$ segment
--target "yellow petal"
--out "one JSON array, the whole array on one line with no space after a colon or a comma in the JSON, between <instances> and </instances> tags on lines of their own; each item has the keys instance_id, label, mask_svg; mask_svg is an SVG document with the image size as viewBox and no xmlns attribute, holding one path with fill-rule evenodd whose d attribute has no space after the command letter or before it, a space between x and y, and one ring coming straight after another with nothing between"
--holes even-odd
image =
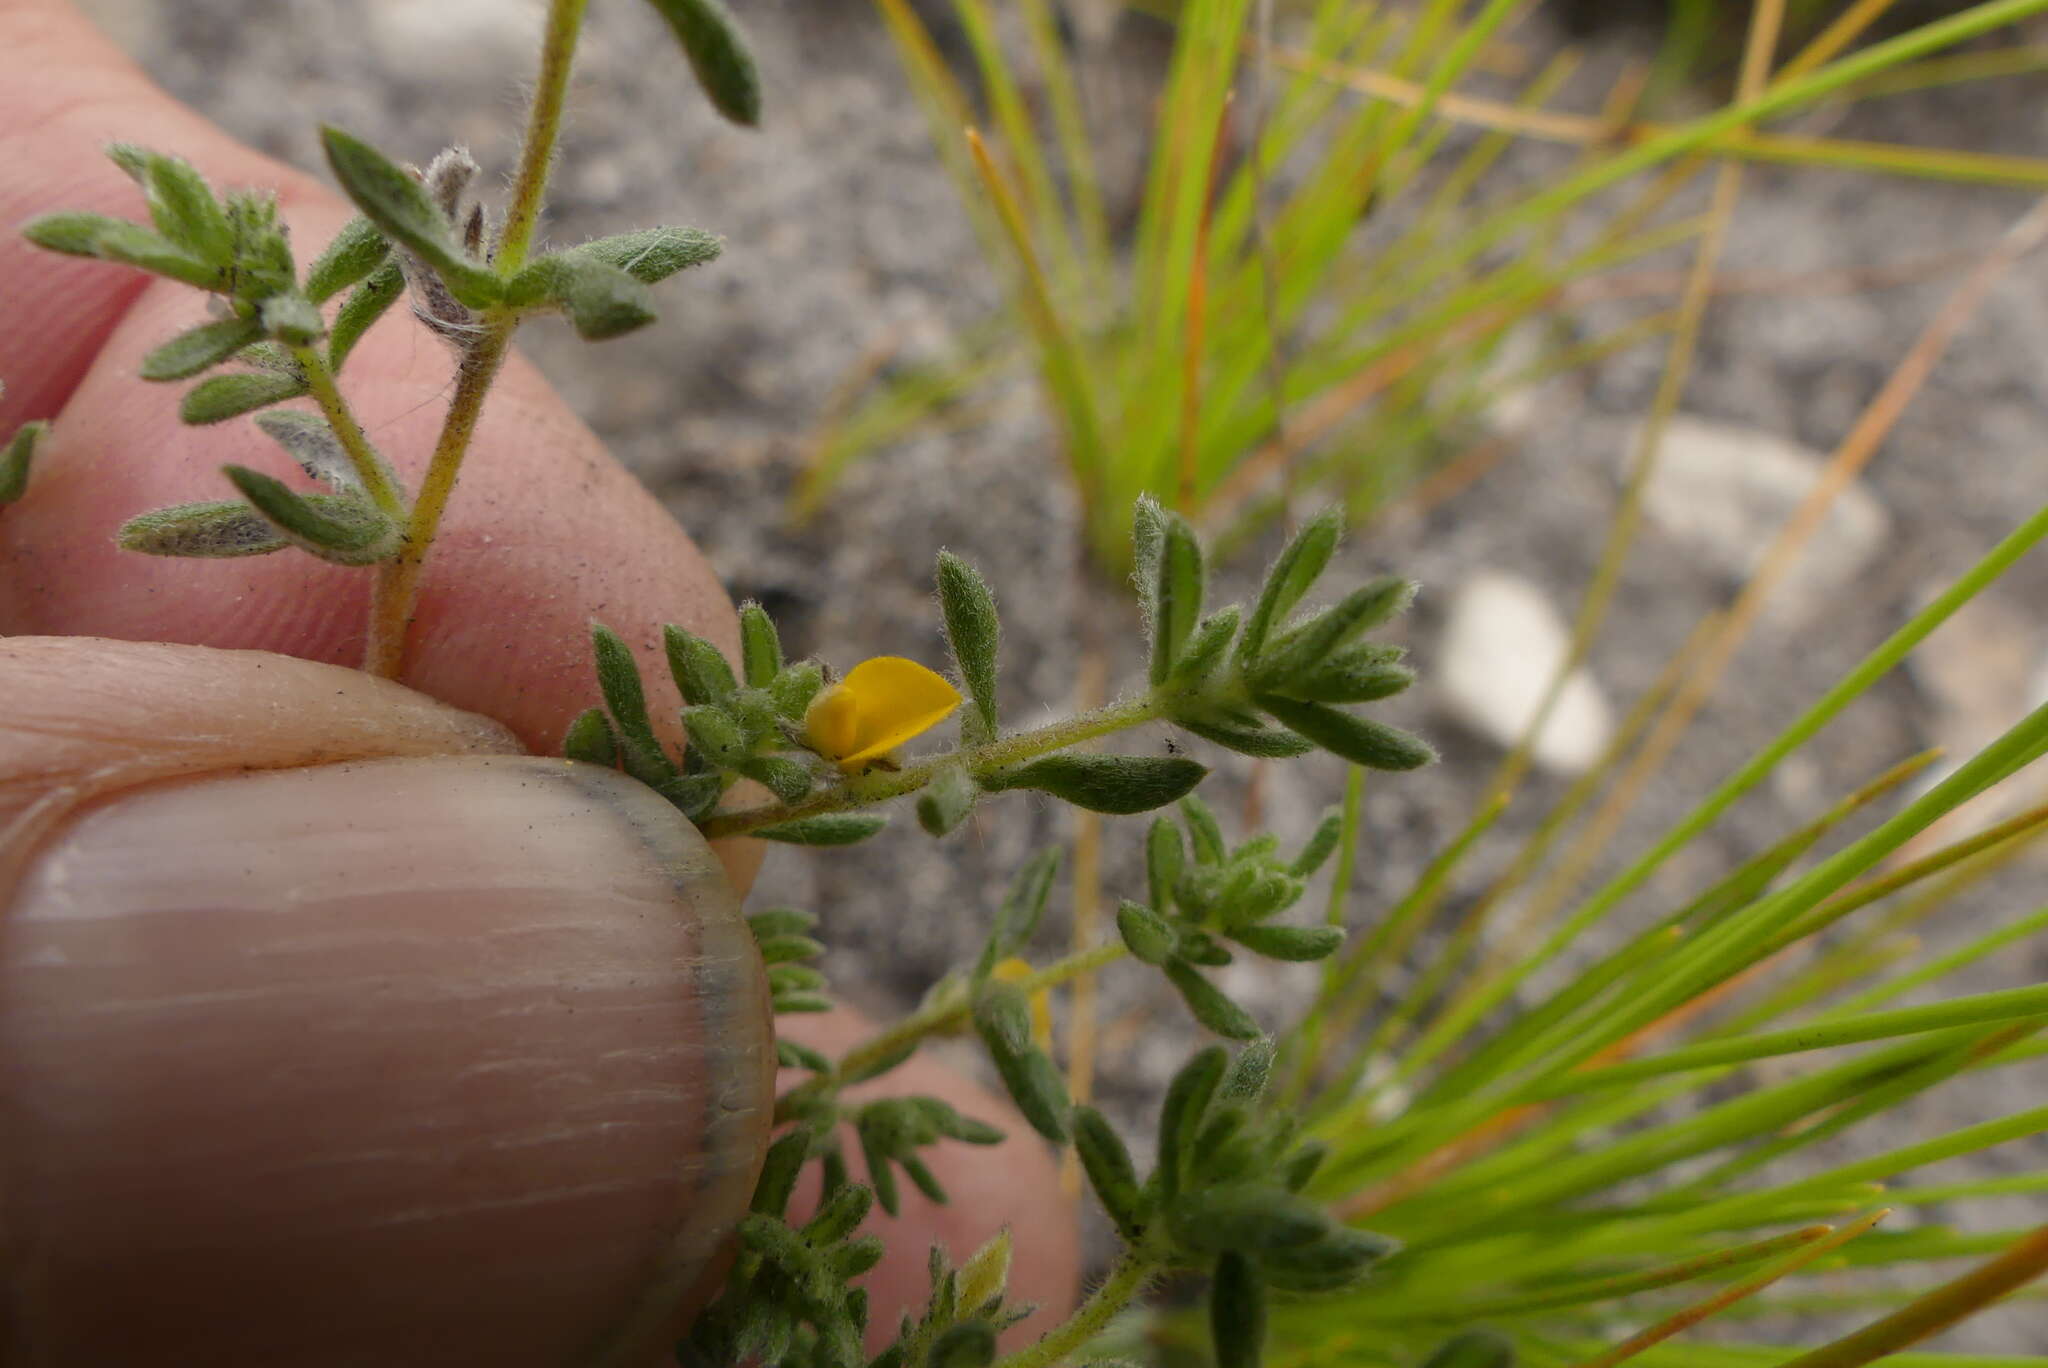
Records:
<instances>
[{"instance_id":1,"label":"yellow petal","mask_svg":"<svg viewBox=\"0 0 2048 1368\"><path fill-rule=\"evenodd\" d=\"M838 682L816 695L806 711L804 722L806 738L820 754L836 760L859 747L858 723L859 698Z\"/></svg>"},{"instance_id":2,"label":"yellow petal","mask_svg":"<svg viewBox=\"0 0 2048 1368\"><path fill-rule=\"evenodd\" d=\"M947 679L915 661L899 657L876 657L861 663L814 700L805 716L806 735L813 747L849 770L860 769L945 719L961 704L961 695Z\"/></svg>"}]
</instances>

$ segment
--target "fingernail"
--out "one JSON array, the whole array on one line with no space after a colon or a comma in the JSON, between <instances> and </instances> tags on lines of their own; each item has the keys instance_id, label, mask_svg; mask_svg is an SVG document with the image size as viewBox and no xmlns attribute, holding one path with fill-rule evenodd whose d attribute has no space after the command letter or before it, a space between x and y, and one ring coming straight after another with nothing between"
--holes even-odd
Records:
<instances>
[{"instance_id":1,"label":"fingernail","mask_svg":"<svg viewBox=\"0 0 2048 1368\"><path fill-rule=\"evenodd\" d=\"M570 1364L614 1361L662 1342L745 1210L769 1122L773 1054L762 973L727 882L697 834L650 792L614 773L535 758L387 760L223 777L138 790L87 810L36 858L0 926L0 1263L6 1297L0 1359L10 1364Z\"/></svg>"}]
</instances>

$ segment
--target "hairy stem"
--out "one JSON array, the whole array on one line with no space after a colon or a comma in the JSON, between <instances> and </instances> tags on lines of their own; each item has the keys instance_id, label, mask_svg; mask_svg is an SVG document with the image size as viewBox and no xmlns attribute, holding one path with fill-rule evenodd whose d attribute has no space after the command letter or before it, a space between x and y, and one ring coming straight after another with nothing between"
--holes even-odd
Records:
<instances>
[{"instance_id":1,"label":"hairy stem","mask_svg":"<svg viewBox=\"0 0 2048 1368\"><path fill-rule=\"evenodd\" d=\"M852 1049L840 1059L832 1074L813 1078L784 1096L778 1107L778 1113L794 1113L796 1104L841 1087L848 1078L858 1078L870 1068L926 1038L960 1028L971 1013L971 999L964 993L943 996ZM1128 953L1121 941L1111 941L1067 956L1018 981L1017 987L1028 996L1060 986L1120 960Z\"/></svg>"},{"instance_id":2,"label":"hairy stem","mask_svg":"<svg viewBox=\"0 0 2048 1368\"><path fill-rule=\"evenodd\" d=\"M374 589L365 671L396 679L403 670L407 630L417 606L420 583L431 549L477 427L484 401L505 359L519 317L513 312L495 309L485 316L483 332L462 356L455 392L396 558L379 567ZM524 263L544 200L558 136L571 67L588 0L551 0L539 71L508 214L493 266L508 278Z\"/></svg>"},{"instance_id":3,"label":"hairy stem","mask_svg":"<svg viewBox=\"0 0 2048 1368\"><path fill-rule=\"evenodd\" d=\"M1161 1269L1159 1263L1138 1250L1127 1251L1105 1280L1070 1319L1030 1346L998 1360L993 1368L1048 1368L1066 1362L1071 1355L1089 1342L1141 1293Z\"/></svg>"},{"instance_id":4,"label":"hairy stem","mask_svg":"<svg viewBox=\"0 0 2048 1368\"><path fill-rule=\"evenodd\" d=\"M310 392L349 459L361 485L379 511L397 521L407 516L404 494L393 472L370 444L340 390L323 354L313 346L294 346L290 352L303 371Z\"/></svg>"},{"instance_id":5,"label":"hairy stem","mask_svg":"<svg viewBox=\"0 0 2048 1368\"><path fill-rule=\"evenodd\" d=\"M898 771L882 771L853 777L794 804L775 804L709 816L700 826L708 838L741 835L783 823L877 804L923 789L944 767L961 762L978 779L1045 754L1154 720L1164 714L1166 698L1158 693L1124 701L1036 729L999 738L986 744L943 752Z\"/></svg>"},{"instance_id":6,"label":"hairy stem","mask_svg":"<svg viewBox=\"0 0 2048 1368\"><path fill-rule=\"evenodd\" d=\"M544 39L540 70L509 208L494 263L501 274L511 276L525 263L544 198L555 147L560 131L570 70L587 7L587 0L551 0Z\"/></svg>"},{"instance_id":7,"label":"hairy stem","mask_svg":"<svg viewBox=\"0 0 2048 1368\"><path fill-rule=\"evenodd\" d=\"M380 566L374 590L366 671L396 679L403 668L406 634L418 601L419 586L433 542L475 432L484 400L506 355L516 321L506 318L493 321L475 347L464 356L447 416L409 519L398 556Z\"/></svg>"}]
</instances>

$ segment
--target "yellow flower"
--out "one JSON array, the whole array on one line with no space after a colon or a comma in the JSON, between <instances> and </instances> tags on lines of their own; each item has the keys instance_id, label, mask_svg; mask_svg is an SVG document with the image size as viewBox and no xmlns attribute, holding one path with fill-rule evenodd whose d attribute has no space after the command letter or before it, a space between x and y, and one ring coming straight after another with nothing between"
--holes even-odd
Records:
<instances>
[{"instance_id":1,"label":"yellow flower","mask_svg":"<svg viewBox=\"0 0 2048 1368\"><path fill-rule=\"evenodd\" d=\"M1033 1041L1043 1050L1050 1050L1052 1042L1052 1021L1049 991L1042 988L1031 995L1032 1026ZM991 977L1001 982L1020 983L1028 979L1036 972L1031 964L1020 957L1010 957L996 963L991 972Z\"/></svg>"},{"instance_id":2,"label":"yellow flower","mask_svg":"<svg viewBox=\"0 0 2048 1368\"><path fill-rule=\"evenodd\" d=\"M804 725L810 746L848 771L856 771L883 758L892 750L944 720L961 705L961 695L945 678L913 660L887 656L869 659L854 667L845 677L819 694L807 709Z\"/></svg>"}]
</instances>

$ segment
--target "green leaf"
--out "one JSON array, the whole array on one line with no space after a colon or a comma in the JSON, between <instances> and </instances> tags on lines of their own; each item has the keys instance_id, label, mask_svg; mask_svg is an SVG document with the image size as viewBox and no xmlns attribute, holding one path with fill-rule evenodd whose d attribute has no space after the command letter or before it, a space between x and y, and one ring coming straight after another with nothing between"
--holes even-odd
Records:
<instances>
[{"instance_id":1,"label":"green leaf","mask_svg":"<svg viewBox=\"0 0 2048 1368\"><path fill-rule=\"evenodd\" d=\"M1165 536L1165 511L1150 495L1142 495L1134 502L1132 533L1134 578L1145 617L1149 620L1155 615L1157 575Z\"/></svg>"},{"instance_id":2,"label":"green leaf","mask_svg":"<svg viewBox=\"0 0 2048 1368\"><path fill-rule=\"evenodd\" d=\"M323 126L321 136L328 160L349 199L393 242L405 247L433 269L456 300L471 308L486 308L499 302L505 292L496 274L468 258L454 238L452 228L419 180L411 173L372 146L331 126Z\"/></svg>"},{"instance_id":3,"label":"green leaf","mask_svg":"<svg viewBox=\"0 0 2048 1368\"><path fill-rule=\"evenodd\" d=\"M720 767L729 768L746 755L746 740L738 723L722 708L707 705L685 706L681 715L691 745L699 749L705 757Z\"/></svg>"},{"instance_id":4,"label":"green leaf","mask_svg":"<svg viewBox=\"0 0 2048 1368\"><path fill-rule=\"evenodd\" d=\"M350 293L337 313L328 338L328 362L330 370L338 373L363 335L403 293L405 286L403 270L396 258L389 258Z\"/></svg>"},{"instance_id":5,"label":"green leaf","mask_svg":"<svg viewBox=\"0 0 2048 1368\"><path fill-rule=\"evenodd\" d=\"M1233 1039L1250 1040L1261 1034L1258 1024L1248 1013L1184 960L1174 959L1165 964L1165 973L1201 1025L1220 1035Z\"/></svg>"},{"instance_id":6,"label":"green leaf","mask_svg":"<svg viewBox=\"0 0 2048 1368\"><path fill-rule=\"evenodd\" d=\"M673 677L685 701L691 704L723 705L730 702L738 688L732 669L715 646L683 628L671 624L664 627L664 647Z\"/></svg>"},{"instance_id":7,"label":"green leaf","mask_svg":"<svg viewBox=\"0 0 2048 1368\"><path fill-rule=\"evenodd\" d=\"M606 767L616 767L619 755L617 738L603 709L590 707L574 719L565 733L562 749L565 758Z\"/></svg>"},{"instance_id":8,"label":"green leaf","mask_svg":"<svg viewBox=\"0 0 2048 1368\"><path fill-rule=\"evenodd\" d=\"M829 814L795 820L756 830L752 834L763 839L807 846L838 846L854 844L875 835L887 825L888 820L884 815L850 814Z\"/></svg>"},{"instance_id":9,"label":"green leaf","mask_svg":"<svg viewBox=\"0 0 2048 1368\"><path fill-rule=\"evenodd\" d=\"M98 214L83 212L65 212L40 216L23 225L22 232L30 242L47 250L127 265L212 291L226 289L231 273L222 266L206 262L140 225Z\"/></svg>"},{"instance_id":10,"label":"green leaf","mask_svg":"<svg viewBox=\"0 0 2048 1368\"><path fill-rule=\"evenodd\" d=\"M942 837L958 827L972 812L980 789L962 766L948 765L940 770L917 798L916 809L920 823L928 833L936 837Z\"/></svg>"},{"instance_id":11,"label":"green leaf","mask_svg":"<svg viewBox=\"0 0 2048 1368\"><path fill-rule=\"evenodd\" d=\"M1289 962L1308 962L1322 959L1335 952L1343 943L1344 933L1336 927L1303 927L1250 924L1235 927L1226 932L1228 937L1265 958Z\"/></svg>"},{"instance_id":12,"label":"green leaf","mask_svg":"<svg viewBox=\"0 0 2048 1368\"><path fill-rule=\"evenodd\" d=\"M1149 811L1176 801L1193 790L1208 773L1205 766L1181 757L1155 757L1068 753L1049 755L1007 771L983 783L994 792L1022 788L1047 792L1072 804L1092 811L1123 815Z\"/></svg>"},{"instance_id":13,"label":"green leaf","mask_svg":"<svg viewBox=\"0 0 2048 1368\"><path fill-rule=\"evenodd\" d=\"M1156 818L1148 830L1146 852L1148 891L1151 908L1162 917L1173 911L1173 892L1187 863L1186 851L1179 827L1167 817Z\"/></svg>"},{"instance_id":14,"label":"green leaf","mask_svg":"<svg viewBox=\"0 0 2048 1368\"><path fill-rule=\"evenodd\" d=\"M1261 688L1291 684L1321 668L1354 638L1404 611L1412 600L1417 587L1412 581L1384 576L1352 592L1335 605L1315 615L1271 643L1253 663L1249 675Z\"/></svg>"},{"instance_id":15,"label":"green leaf","mask_svg":"<svg viewBox=\"0 0 2048 1368\"><path fill-rule=\"evenodd\" d=\"M1175 938L1167 923L1148 907L1126 900L1120 904L1117 917L1119 935L1132 955L1140 961L1153 966L1163 965L1174 952Z\"/></svg>"},{"instance_id":16,"label":"green leaf","mask_svg":"<svg viewBox=\"0 0 2048 1368\"><path fill-rule=\"evenodd\" d=\"M1260 1368L1267 1329L1265 1290L1263 1281L1249 1259L1235 1252L1220 1256L1212 1278L1209 1297L1211 1336L1216 1368Z\"/></svg>"},{"instance_id":17,"label":"green leaf","mask_svg":"<svg viewBox=\"0 0 2048 1368\"><path fill-rule=\"evenodd\" d=\"M1311 1141L1301 1145L1280 1166L1277 1175L1284 1186L1297 1193L1303 1190L1328 1156L1330 1148L1322 1142Z\"/></svg>"},{"instance_id":18,"label":"green leaf","mask_svg":"<svg viewBox=\"0 0 2048 1368\"><path fill-rule=\"evenodd\" d=\"M782 802L792 804L808 795L814 785L814 775L810 769L795 759L783 756L766 755L744 757L734 762L731 767L737 773L763 784Z\"/></svg>"},{"instance_id":19,"label":"green leaf","mask_svg":"<svg viewBox=\"0 0 2048 1368\"><path fill-rule=\"evenodd\" d=\"M997 1348L996 1330L984 1321L970 1321L951 1326L936 1340L926 1361L930 1368L985 1368L994 1361Z\"/></svg>"},{"instance_id":20,"label":"green leaf","mask_svg":"<svg viewBox=\"0 0 2048 1368\"><path fill-rule=\"evenodd\" d=\"M776 1043L778 1067L803 1069L820 1075L832 1073L833 1066L829 1058L820 1052L786 1038L779 1038Z\"/></svg>"},{"instance_id":21,"label":"green leaf","mask_svg":"<svg viewBox=\"0 0 2048 1368\"><path fill-rule=\"evenodd\" d=\"M656 321L650 289L628 272L588 255L557 253L540 257L518 273L506 287L505 302L512 307L558 309L566 313L579 334L587 340L608 340Z\"/></svg>"},{"instance_id":22,"label":"green leaf","mask_svg":"<svg viewBox=\"0 0 2048 1368\"><path fill-rule=\"evenodd\" d=\"M1334 810L1327 812L1288 870L1296 878L1307 879L1313 876L1334 852L1342 835L1342 812Z\"/></svg>"},{"instance_id":23,"label":"green leaf","mask_svg":"<svg viewBox=\"0 0 2048 1368\"><path fill-rule=\"evenodd\" d=\"M999 961L1019 953L1027 944L1039 925L1062 861L1062 850L1053 846L1032 858L1014 879L997 914L972 978L977 983L985 979Z\"/></svg>"},{"instance_id":24,"label":"green leaf","mask_svg":"<svg viewBox=\"0 0 2048 1368\"><path fill-rule=\"evenodd\" d=\"M1162 1195L1170 1199L1178 1190L1196 1136L1228 1068L1229 1056L1222 1047L1213 1045L1196 1052L1175 1075L1162 1102L1158 1146L1158 1159L1154 1177Z\"/></svg>"},{"instance_id":25,"label":"green leaf","mask_svg":"<svg viewBox=\"0 0 2048 1368\"><path fill-rule=\"evenodd\" d=\"M780 1219L786 1211L803 1168L809 1157L809 1138L802 1129L795 1129L770 1144L751 1204L751 1210L759 1215Z\"/></svg>"},{"instance_id":26,"label":"green leaf","mask_svg":"<svg viewBox=\"0 0 2048 1368\"><path fill-rule=\"evenodd\" d=\"M1225 858L1226 848L1220 826L1212 810L1198 797L1190 796L1181 800L1180 809L1187 826L1196 862L1202 864L1219 864Z\"/></svg>"},{"instance_id":27,"label":"green leaf","mask_svg":"<svg viewBox=\"0 0 2048 1368\"><path fill-rule=\"evenodd\" d=\"M973 1024L1014 1102L1029 1123L1044 1137L1057 1143L1064 1141L1069 1103L1063 1079L1048 1057L1030 1043L1030 1007L1024 992L1014 984L990 980L977 987L972 1006Z\"/></svg>"},{"instance_id":28,"label":"green leaf","mask_svg":"<svg viewBox=\"0 0 2048 1368\"><path fill-rule=\"evenodd\" d=\"M813 914L797 908L783 906L767 909L747 917L749 929L757 939L766 939L778 936L806 935L818 926L818 918Z\"/></svg>"},{"instance_id":29,"label":"green leaf","mask_svg":"<svg viewBox=\"0 0 2048 1368\"><path fill-rule=\"evenodd\" d=\"M758 602L750 600L741 605L739 612L745 682L751 687L767 688L783 670L784 662L778 632L771 618Z\"/></svg>"},{"instance_id":30,"label":"green leaf","mask_svg":"<svg viewBox=\"0 0 2048 1368\"><path fill-rule=\"evenodd\" d=\"M360 484L355 467L332 428L322 416L293 410L285 410L258 415L255 424L282 447L308 476L328 484L338 492L359 491Z\"/></svg>"},{"instance_id":31,"label":"green leaf","mask_svg":"<svg viewBox=\"0 0 2048 1368\"><path fill-rule=\"evenodd\" d=\"M936 578L948 643L973 705L963 722L963 739L970 745L983 744L995 736L999 726L997 704L997 666L1000 624L993 595L982 576L968 562L943 550L938 555Z\"/></svg>"},{"instance_id":32,"label":"green leaf","mask_svg":"<svg viewBox=\"0 0 2048 1368\"><path fill-rule=\"evenodd\" d=\"M1066 1140L1066 1117L1070 1104L1063 1078L1048 1056L1034 1048L1012 1055L991 1055L999 1076L1019 1111L1039 1134L1056 1145Z\"/></svg>"},{"instance_id":33,"label":"green leaf","mask_svg":"<svg viewBox=\"0 0 2048 1368\"><path fill-rule=\"evenodd\" d=\"M591 629L594 665L601 693L617 729L625 769L628 774L652 786L678 777L679 771L656 735L648 711L642 680L631 648L617 634L603 624L593 623Z\"/></svg>"},{"instance_id":34,"label":"green leaf","mask_svg":"<svg viewBox=\"0 0 2048 1368\"><path fill-rule=\"evenodd\" d=\"M362 281L384 264L389 256L389 246L383 235L368 217L357 216L344 225L307 271L304 289L306 295L316 303L323 303L334 295Z\"/></svg>"},{"instance_id":35,"label":"green leaf","mask_svg":"<svg viewBox=\"0 0 2048 1368\"><path fill-rule=\"evenodd\" d=\"M699 821L710 813L723 793L724 785L720 777L713 773L680 775L651 785L657 792L694 822Z\"/></svg>"},{"instance_id":36,"label":"green leaf","mask_svg":"<svg viewBox=\"0 0 2048 1368\"><path fill-rule=\"evenodd\" d=\"M734 16L720 0L648 0L655 10L666 20L680 42L702 89L721 114L737 124L753 126L759 123L761 101L760 80L752 54Z\"/></svg>"},{"instance_id":37,"label":"green leaf","mask_svg":"<svg viewBox=\"0 0 2048 1368\"><path fill-rule=\"evenodd\" d=\"M1424 1364L1422 1368L1512 1368L1515 1358L1512 1342L1492 1330L1478 1329L1463 1332L1441 1346Z\"/></svg>"},{"instance_id":38,"label":"green leaf","mask_svg":"<svg viewBox=\"0 0 2048 1368\"><path fill-rule=\"evenodd\" d=\"M368 565L390 559L399 548L401 533L397 525L368 503L351 495L302 496L271 476L241 466L229 465L222 472L274 527L294 544L325 560L344 565Z\"/></svg>"},{"instance_id":39,"label":"green leaf","mask_svg":"<svg viewBox=\"0 0 2048 1368\"><path fill-rule=\"evenodd\" d=\"M1400 1249L1399 1242L1377 1233L1334 1225L1321 1239L1299 1247L1267 1253L1260 1258L1260 1266L1269 1285L1289 1291L1304 1293L1329 1293L1352 1285L1376 1263Z\"/></svg>"},{"instance_id":40,"label":"green leaf","mask_svg":"<svg viewBox=\"0 0 2048 1368\"><path fill-rule=\"evenodd\" d=\"M1220 610L1203 621L1197 629L1178 662L1174 665L1168 684L1176 688L1195 688L1204 683L1221 660L1237 632L1241 614L1239 608L1233 605Z\"/></svg>"},{"instance_id":41,"label":"green leaf","mask_svg":"<svg viewBox=\"0 0 2048 1368\"><path fill-rule=\"evenodd\" d=\"M1142 1230L1146 1212L1132 1159L1121 1137L1100 1112L1086 1105L1074 1107L1072 1118L1075 1149L1081 1164L1103 1208L1127 1241L1136 1239Z\"/></svg>"},{"instance_id":42,"label":"green leaf","mask_svg":"<svg viewBox=\"0 0 2048 1368\"><path fill-rule=\"evenodd\" d=\"M1282 621L1312 588L1330 562L1342 534L1343 510L1331 507L1306 523L1275 560L1262 585L1260 596L1238 645L1237 658L1241 663L1256 660L1263 650L1273 627Z\"/></svg>"},{"instance_id":43,"label":"green leaf","mask_svg":"<svg viewBox=\"0 0 2048 1368\"><path fill-rule=\"evenodd\" d=\"M160 509L132 518L118 530L116 541L123 549L150 555L201 558L230 558L268 554L293 544L253 507L239 500L184 504Z\"/></svg>"},{"instance_id":44,"label":"green leaf","mask_svg":"<svg viewBox=\"0 0 2048 1368\"><path fill-rule=\"evenodd\" d=\"M148 352L141 362L140 375L145 380L162 382L188 378L226 360L264 335L262 323L252 319L233 318L199 325L182 333Z\"/></svg>"},{"instance_id":45,"label":"green leaf","mask_svg":"<svg viewBox=\"0 0 2048 1368\"><path fill-rule=\"evenodd\" d=\"M1270 696L1259 696L1258 703L1286 726L1340 757L1370 768L1396 771L1417 769L1434 761L1437 753L1426 742L1400 729L1369 719L1356 717L1321 704L1302 702Z\"/></svg>"},{"instance_id":46,"label":"green leaf","mask_svg":"<svg viewBox=\"0 0 2048 1368\"><path fill-rule=\"evenodd\" d=\"M48 422L36 421L22 425L11 437L4 449L0 449L0 508L16 501L25 493L37 447L49 430Z\"/></svg>"},{"instance_id":47,"label":"green leaf","mask_svg":"<svg viewBox=\"0 0 2048 1368\"><path fill-rule=\"evenodd\" d=\"M180 407L181 421L193 425L214 424L274 404L302 396L309 391L304 377L264 371L231 373L208 377L186 393Z\"/></svg>"},{"instance_id":48,"label":"green leaf","mask_svg":"<svg viewBox=\"0 0 2048 1368\"><path fill-rule=\"evenodd\" d=\"M294 290L284 290L271 295L263 301L259 314L264 333L290 346L305 346L320 338L326 331L326 323L316 305L304 295Z\"/></svg>"},{"instance_id":49,"label":"green leaf","mask_svg":"<svg viewBox=\"0 0 2048 1368\"><path fill-rule=\"evenodd\" d=\"M154 225L166 239L204 261L224 266L232 262L235 252L235 235L226 214L207 182L188 162L131 144L119 143L108 146L108 156L142 187Z\"/></svg>"},{"instance_id":50,"label":"green leaf","mask_svg":"<svg viewBox=\"0 0 2048 1368\"><path fill-rule=\"evenodd\" d=\"M1277 1055L1277 1049L1272 1037L1262 1037L1247 1045L1233 1059L1220 1088L1221 1096L1231 1101L1255 1103L1264 1095Z\"/></svg>"},{"instance_id":51,"label":"green leaf","mask_svg":"<svg viewBox=\"0 0 2048 1368\"><path fill-rule=\"evenodd\" d=\"M1163 513L1159 556L1150 598L1152 603L1150 682L1156 687L1166 683L1184 653L1200 619L1205 595L1205 577L1201 547L1190 525L1177 513Z\"/></svg>"},{"instance_id":52,"label":"green leaf","mask_svg":"<svg viewBox=\"0 0 2048 1368\"><path fill-rule=\"evenodd\" d=\"M991 1051L1012 1054L1022 1053L1030 1048L1031 1015L1028 997L1020 987L1009 981L984 981L977 985L971 1005L971 1013L975 1028Z\"/></svg>"},{"instance_id":53,"label":"green leaf","mask_svg":"<svg viewBox=\"0 0 2048 1368\"><path fill-rule=\"evenodd\" d=\"M802 1226L801 1233L804 1239L816 1247L836 1243L852 1235L871 1212L876 1195L856 1185L840 1189L823 1202L814 1216Z\"/></svg>"},{"instance_id":54,"label":"green leaf","mask_svg":"<svg viewBox=\"0 0 2048 1368\"><path fill-rule=\"evenodd\" d=\"M1415 682L1415 672L1407 666L1386 660L1387 648L1369 645L1345 653L1308 673L1292 679L1276 681L1267 687L1273 692L1299 700L1329 703L1360 703L1380 700L1403 692Z\"/></svg>"},{"instance_id":55,"label":"green leaf","mask_svg":"<svg viewBox=\"0 0 2048 1368\"><path fill-rule=\"evenodd\" d=\"M1262 758L1291 758L1316 749L1312 743L1287 731L1262 727L1254 728L1180 717L1175 717L1175 724L1194 735L1235 752Z\"/></svg>"},{"instance_id":56,"label":"green leaf","mask_svg":"<svg viewBox=\"0 0 2048 1368\"><path fill-rule=\"evenodd\" d=\"M825 953L825 945L808 935L797 932L757 936L757 947L765 965L791 964L818 958Z\"/></svg>"},{"instance_id":57,"label":"green leaf","mask_svg":"<svg viewBox=\"0 0 2048 1368\"><path fill-rule=\"evenodd\" d=\"M1331 1222L1321 1208L1277 1187L1254 1183L1209 1189L1180 1196L1169 1208L1169 1228L1176 1241L1188 1249L1209 1253L1240 1251L1261 1254L1298 1248L1317 1242L1331 1230Z\"/></svg>"},{"instance_id":58,"label":"green leaf","mask_svg":"<svg viewBox=\"0 0 2048 1368\"><path fill-rule=\"evenodd\" d=\"M778 714L790 720L800 720L823 685L823 672L816 663L803 661L787 667L768 687L769 696Z\"/></svg>"},{"instance_id":59,"label":"green leaf","mask_svg":"<svg viewBox=\"0 0 2048 1368\"><path fill-rule=\"evenodd\" d=\"M682 269L706 263L719 256L723 245L718 237L694 228L662 226L598 239L566 250L564 254L585 256L624 271L645 284L653 285Z\"/></svg>"}]
</instances>

